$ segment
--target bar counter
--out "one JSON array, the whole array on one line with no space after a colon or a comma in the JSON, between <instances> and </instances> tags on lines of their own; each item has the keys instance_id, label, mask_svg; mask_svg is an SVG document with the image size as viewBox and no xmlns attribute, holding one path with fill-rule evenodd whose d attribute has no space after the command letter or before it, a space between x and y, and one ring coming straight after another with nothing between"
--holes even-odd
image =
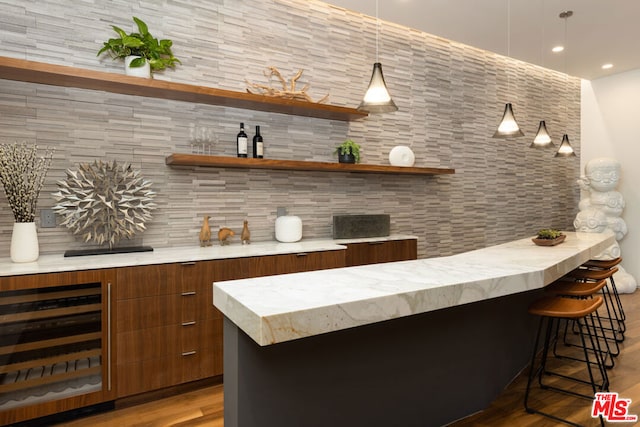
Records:
<instances>
[{"instance_id":1,"label":"bar counter","mask_svg":"<svg viewBox=\"0 0 640 427\"><path fill-rule=\"evenodd\" d=\"M311 426L441 426L485 408L526 365L531 355L536 322L527 312L527 305L540 295L545 286L598 254L615 241L613 234L568 233L565 242L554 247L537 247L528 238L452 256L214 283L214 305L225 314L224 346L225 381L225 427Z\"/></svg>"}]
</instances>

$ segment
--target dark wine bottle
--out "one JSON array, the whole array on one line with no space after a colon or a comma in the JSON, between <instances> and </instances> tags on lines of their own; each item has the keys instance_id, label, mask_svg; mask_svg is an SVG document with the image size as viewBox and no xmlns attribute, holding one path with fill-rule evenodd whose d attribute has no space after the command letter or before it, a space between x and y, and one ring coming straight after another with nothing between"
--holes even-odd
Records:
<instances>
[{"instance_id":1,"label":"dark wine bottle","mask_svg":"<svg viewBox=\"0 0 640 427\"><path fill-rule=\"evenodd\" d=\"M263 139L260 133L260 126L256 126L256 132L254 137L253 138L253 157L256 158L263 158L264 151L263 140Z\"/></svg>"},{"instance_id":2,"label":"dark wine bottle","mask_svg":"<svg viewBox=\"0 0 640 427\"><path fill-rule=\"evenodd\" d=\"M237 157L246 158L247 156L248 144L248 140L247 135L244 130L244 123L240 123L240 131L237 135Z\"/></svg>"}]
</instances>

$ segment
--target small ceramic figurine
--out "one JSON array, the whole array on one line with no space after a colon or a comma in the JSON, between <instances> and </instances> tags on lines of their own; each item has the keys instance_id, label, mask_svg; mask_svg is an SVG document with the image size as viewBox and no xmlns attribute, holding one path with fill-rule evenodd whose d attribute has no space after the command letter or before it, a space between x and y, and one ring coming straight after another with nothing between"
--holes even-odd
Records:
<instances>
[{"instance_id":1,"label":"small ceramic figurine","mask_svg":"<svg viewBox=\"0 0 640 427\"><path fill-rule=\"evenodd\" d=\"M211 232L209 222L210 216L205 215L203 219L203 222L199 235L200 246L203 247L207 246L211 246Z\"/></svg>"},{"instance_id":2,"label":"small ceramic figurine","mask_svg":"<svg viewBox=\"0 0 640 427\"><path fill-rule=\"evenodd\" d=\"M250 232L248 226L248 221L244 219L243 229L241 233L241 240L243 245L246 244L250 244Z\"/></svg>"},{"instance_id":3,"label":"small ceramic figurine","mask_svg":"<svg viewBox=\"0 0 640 427\"><path fill-rule=\"evenodd\" d=\"M219 229L218 234L218 239L220 243L220 245L225 245L230 243L227 239L230 237L232 237L236 234L231 229L224 227Z\"/></svg>"}]
</instances>

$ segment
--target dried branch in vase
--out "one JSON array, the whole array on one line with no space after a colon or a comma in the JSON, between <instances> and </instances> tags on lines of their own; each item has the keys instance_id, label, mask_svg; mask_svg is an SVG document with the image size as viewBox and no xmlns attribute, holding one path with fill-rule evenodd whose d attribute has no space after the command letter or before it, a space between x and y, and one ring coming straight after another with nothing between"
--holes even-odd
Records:
<instances>
[{"instance_id":1,"label":"dried branch in vase","mask_svg":"<svg viewBox=\"0 0 640 427\"><path fill-rule=\"evenodd\" d=\"M8 203L13 213L15 221L19 223L34 222L39 194L44 183L47 172L51 164L54 150L47 148L43 156L38 156L38 145L28 145L24 142L20 143L10 144L0 144L0 181L2 182Z\"/></svg>"},{"instance_id":2,"label":"dried branch in vase","mask_svg":"<svg viewBox=\"0 0 640 427\"><path fill-rule=\"evenodd\" d=\"M311 102L315 102L313 100L307 92L310 86L308 83L301 90L296 90L297 82L301 77L304 70L300 69L295 76L291 78L290 83L286 81L280 72L276 67L271 66L263 73L270 83L273 76L279 81L282 88L278 89L271 86L271 84L267 85L244 81L250 86L246 89L248 93L257 94L267 96ZM320 103L326 102L329 96L329 93L316 102Z\"/></svg>"}]
</instances>

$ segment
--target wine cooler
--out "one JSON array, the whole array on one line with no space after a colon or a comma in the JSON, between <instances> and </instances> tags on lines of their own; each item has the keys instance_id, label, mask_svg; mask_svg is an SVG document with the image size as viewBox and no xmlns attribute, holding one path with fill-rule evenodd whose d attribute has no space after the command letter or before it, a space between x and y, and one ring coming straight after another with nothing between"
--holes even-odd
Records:
<instances>
[{"instance_id":1,"label":"wine cooler","mask_svg":"<svg viewBox=\"0 0 640 427\"><path fill-rule=\"evenodd\" d=\"M102 339L102 288L100 282L76 285L52 286L21 290L0 291L0 411L102 390L102 366L105 361Z\"/></svg>"}]
</instances>

